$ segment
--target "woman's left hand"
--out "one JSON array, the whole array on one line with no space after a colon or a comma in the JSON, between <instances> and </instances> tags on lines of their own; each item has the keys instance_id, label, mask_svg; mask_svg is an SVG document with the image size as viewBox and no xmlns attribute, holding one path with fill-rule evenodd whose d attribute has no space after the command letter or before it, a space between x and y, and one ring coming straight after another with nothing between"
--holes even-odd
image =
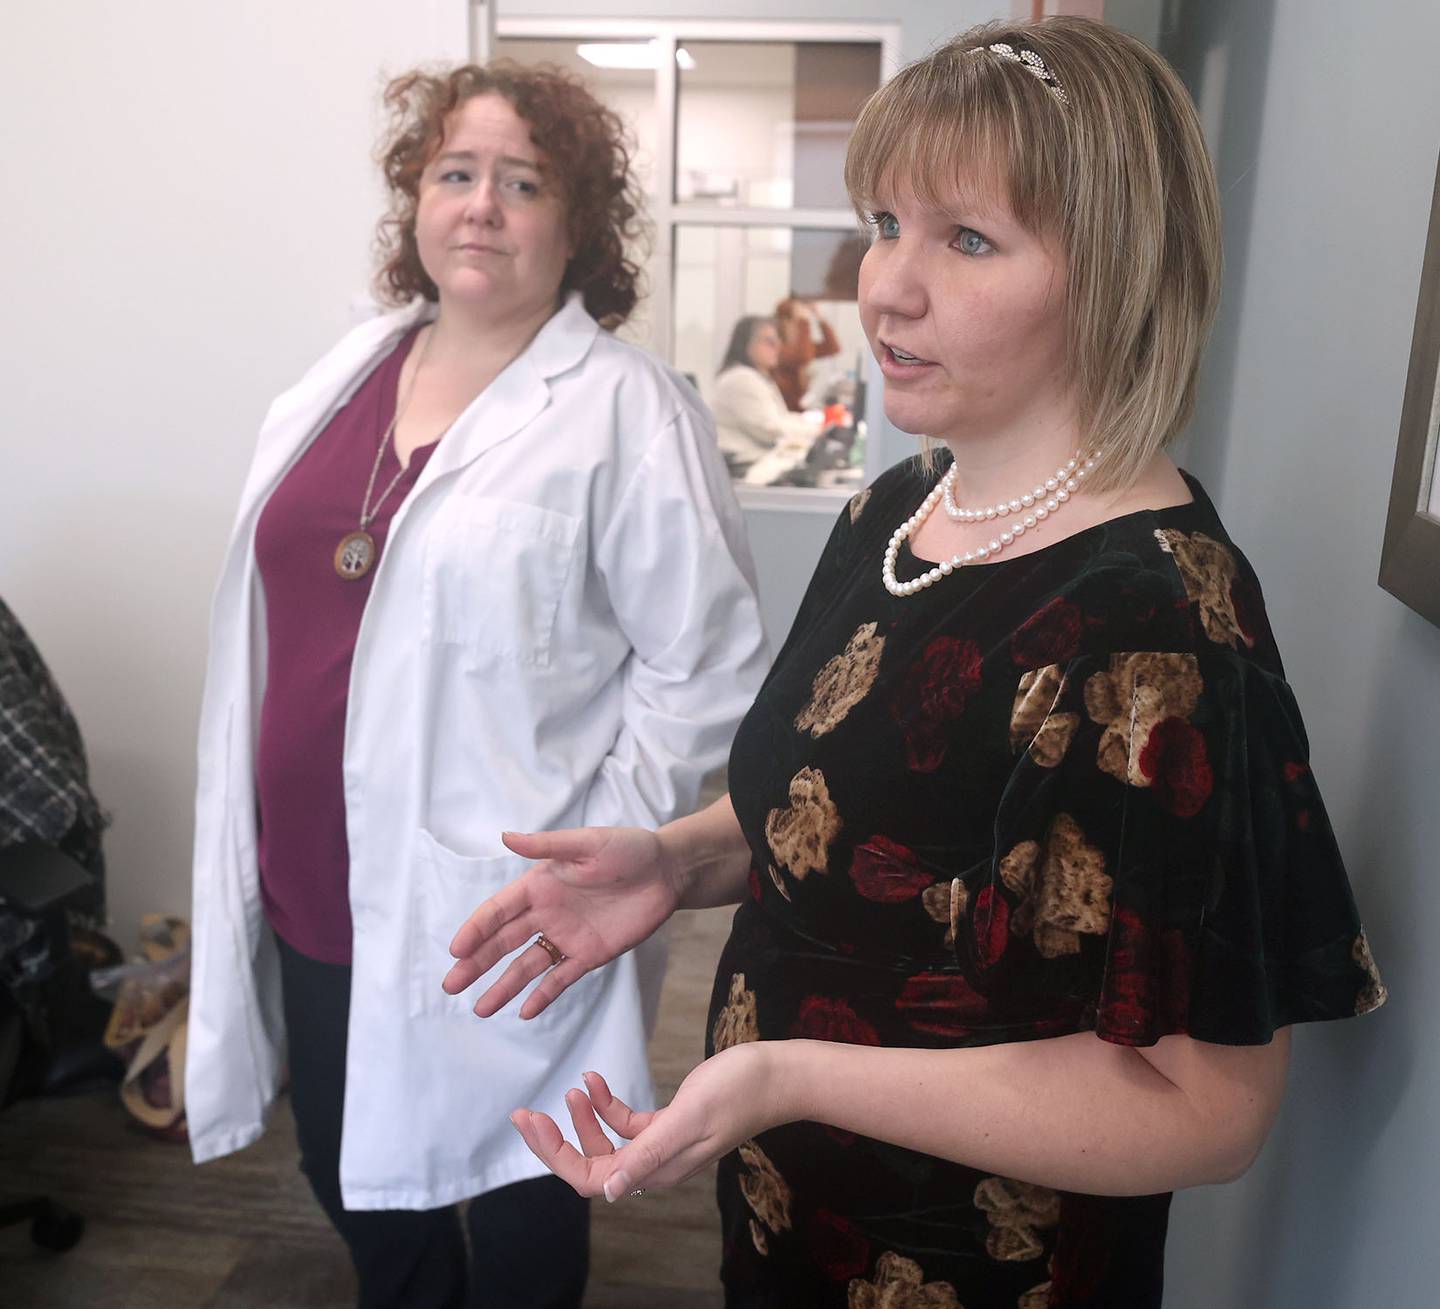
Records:
<instances>
[{"instance_id":1,"label":"woman's left hand","mask_svg":"<svg viewBox=\"0 0 1440 1309\"><path fill-rule=\"evenodd\" d=\"M640 1189L651 1190L678 1184L753 1136L788 1119L777 1099L771 1054L779 1042L734 1045L700 1064L684 1080L669 1105L652 1112L635 1112L612 1094L598 1073L584 1073L585 1090L571 1090L565 1098L582 1150L570 1144L554 1120L542 1113L519 1109L509 1117L533 1153L554 1173L585 1197L603 1195L611 1202ZM629 1143L616 1150L597 1120L597 1116Z\"/></svg>"}]
</instances>

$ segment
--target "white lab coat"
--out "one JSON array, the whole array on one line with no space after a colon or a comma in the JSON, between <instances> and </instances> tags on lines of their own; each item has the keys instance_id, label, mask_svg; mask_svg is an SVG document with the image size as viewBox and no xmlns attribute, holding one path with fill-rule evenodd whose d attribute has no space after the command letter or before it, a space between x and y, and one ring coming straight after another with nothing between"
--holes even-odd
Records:
<instances>
[{"instance_id":1,"label":"white lab coat","mask_svg":"<svg viewBox=\"0 0 1440 1309\"><path fill-rule=\"evenodd\" d=\"M432 1208L544 1172L506 1119L521 1104L560 1114L563 1094L587 1068L603 1070L619 1096L646 1104L653 1098L645 1055L644 969L633 953L586 977L531 1023L517 1019L518 1001L483 1022L470 1012L477 993L508 961L457 998L441 992L451 936L474 907L526 868L499 843L499 832L603 824L653 825L694 808L702 775L723 761L736 723L754 696L766 663L748 548L709 417L691 388L649 356L601 331L574 294L527 348L459 418L393 519L355 645L345 731L344 768L354 952L340 1175L347 1208ZM241 1148L261 1135L284 1060L275 943L261 912L256 855L254 748L265 673L264 598L253 551L256 520L270 493L309 442L426 307L420 303L357 326L269 411L247 479L213 606L198 755L192 985L186 1091L191 1146L197 1163Z\"/></svg>"}]
</instances>

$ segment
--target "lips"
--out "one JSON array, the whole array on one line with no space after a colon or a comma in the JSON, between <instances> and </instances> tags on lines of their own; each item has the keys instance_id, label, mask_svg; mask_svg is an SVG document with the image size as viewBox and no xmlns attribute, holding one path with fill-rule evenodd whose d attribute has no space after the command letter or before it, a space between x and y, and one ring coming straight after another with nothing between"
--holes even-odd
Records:
<instances>
[{"instance_id":1,"label":"lips","mask_svg":"<svg viewBox=\"0 0 1440 1309\"><path fill-rule=\"evenodd\" d=\"M903 380L920 376L935 366L934 362L913 354L891 343L881 341L882 351L880 358L881 369L884 376L890 379Z\"/></svg>"}]
</instances>

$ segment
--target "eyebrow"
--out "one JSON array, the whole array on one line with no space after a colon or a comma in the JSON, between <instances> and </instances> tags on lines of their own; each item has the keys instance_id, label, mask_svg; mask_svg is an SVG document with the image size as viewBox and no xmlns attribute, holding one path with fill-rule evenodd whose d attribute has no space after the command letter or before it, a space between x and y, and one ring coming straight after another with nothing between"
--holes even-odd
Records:
<instances>
[{"instance_id":1,"label":"eyebrow","mask_svg":"<svg viewBox=\"0 0 1440 1309\"><path fill-rule=\"evenodd\" d=\"M473 162L477 157L473 151L452 151L444 151L436 157L435 163L439 164L448 161ZM499 163L526 168L538 173L542 171L538 161L508 155L500 157Z\"/></svg>"}]
</instances>

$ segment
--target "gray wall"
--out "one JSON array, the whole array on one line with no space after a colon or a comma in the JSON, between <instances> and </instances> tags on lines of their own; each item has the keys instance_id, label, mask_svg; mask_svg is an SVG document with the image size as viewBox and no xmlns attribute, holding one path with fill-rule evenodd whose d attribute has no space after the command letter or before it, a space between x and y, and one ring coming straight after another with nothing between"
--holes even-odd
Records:
<instances>
[{"instance_id":1,"label":"gray wall","mask_svg":"<svg viewBox=\"0 0 1440 1309\"><path fill-rule=\"evenodd\" d=\"M1166 9L1160 45L1198 89L1225 196L1228 268L1224 304L1187 460L1215 494L1227 524L1260 572L1288 673L1308 722L1314 761L1392 1001L1367 1019L1300 1030L1286 1109L1256 1169L1236 1186L1192 1192L1177 1198L1169 1260L1172 1309L1363 1309L1436 1303L1440 1025L1434 932L1440 912L1440 632L1377 587L1376 579L1440 130L1440 91L1427 58L1440 42L1440 8L1430 0L1185 0Z\"/></svg>"}]
</instances>

